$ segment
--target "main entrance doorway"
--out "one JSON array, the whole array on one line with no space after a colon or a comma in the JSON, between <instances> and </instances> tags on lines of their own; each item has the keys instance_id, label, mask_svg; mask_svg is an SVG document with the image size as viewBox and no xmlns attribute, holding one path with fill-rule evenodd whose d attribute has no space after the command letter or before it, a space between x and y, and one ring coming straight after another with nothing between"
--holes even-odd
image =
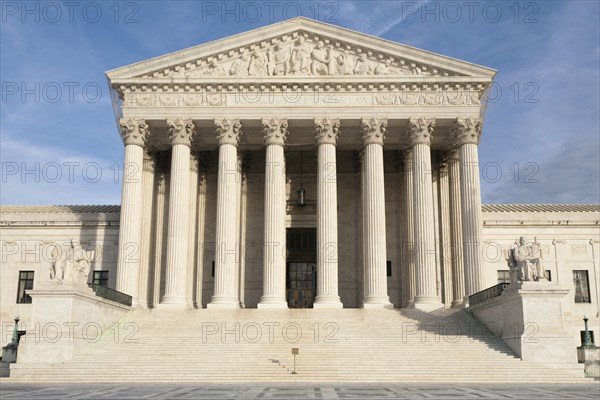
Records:
<instances>
[{"instance_id":1,"label":"main entrance doorway","mask_svg":"<svg viewBox=\"0 0 600 400\"><path fill-rule=\"evenodd\" d=\"M287 300L289 308L312 308L315 299L316 293L316 229L312 228L289 228L287 231L287 269L286 278Z\"/></svg>"}]
</instances>

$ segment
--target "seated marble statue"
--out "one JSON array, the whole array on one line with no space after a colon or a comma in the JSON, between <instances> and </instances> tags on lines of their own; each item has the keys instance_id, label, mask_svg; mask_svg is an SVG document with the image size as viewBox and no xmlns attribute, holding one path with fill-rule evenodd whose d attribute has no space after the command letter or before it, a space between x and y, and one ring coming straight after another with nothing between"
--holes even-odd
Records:
<instances>
[{"instance_id":1,"label":"seated marble statue","mask_svg":"<svg viewBox=\"0 0 600 400\"><path fill-rule=\"evenodd\" d=\"M518 243L509 249L508 259L507 259L509 268L511 272L511 283L518 281L546 281L545 272L542 263L541 248L537 241L532 243L527 241L525 237L521 236Z\"/></svg>"},{"instance_id":2,"label":"seated marble statue","mask_svg":"<svg viewBox=\"0 0 600 400\"><path fill-rule=\"evenodd\" d=\"M58 283L69 282L80 284L87 284L87 280L90 272L90 261L93 257L90 252L83 249L78 241L71 240L69 250L61 253L57 248L53 253L54 259L50 269L50 280Z\"/></svg>"}]
</instances>

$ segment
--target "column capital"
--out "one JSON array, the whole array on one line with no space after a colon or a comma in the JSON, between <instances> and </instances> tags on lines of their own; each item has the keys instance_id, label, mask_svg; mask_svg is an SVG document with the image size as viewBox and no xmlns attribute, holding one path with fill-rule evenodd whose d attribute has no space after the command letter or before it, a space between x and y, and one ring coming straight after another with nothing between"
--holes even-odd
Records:
<instances>
[{"instance_id":1,"label":"column capital","mask_svg":"<svg viewBox=\"0 0 600 400\"><path fill-rule=\"evenodd\" d=\"M425 144L430 146L435 126L435 118L426 118L420 117L418 118L409 118L406 133L409 144L411 147L417 144Z\"/></svg>"},{"instance_id":2,"label":"column capital","mask_svg":"<svg viewBox=\"0 0 600 400\"><path fill-rule=\"evenodd\" d=\"M446 152L447 161L448 163L452 163L459 162L459 158L460 159L458 150L455 148L451 149Z\"/></svg>"},{"instance_id":3,"label":"column capital","mask_svg":"<svg viewBox=\"0 0 600 400\"><path fill-rule=\"evenodd\" d=\"M283 146L287 138L288 132L288 120L285 118L277 119L279 118L271 118L269 119L262 119L261 123L262 125L262 129L263 137L267 146L273 144Z\"/></svg>"},{"instance_id":4,"label":"column capital","mask_svg":"<svg viewBox=\"0 0 600 400\"><path fill-rule=\"evenodd\" d=\"M119 122L120 130L121 137L125 146L132 145L136 145L141 147L145 146L149 133L149 127L144 119L125 119L121 118Z\"/></svg>"},{"instance_id":5,"label":"column capital","mask_svg":"<svg viewBox=\"0 0 600 400\"><path fill-rule=\"evenodd\" d=\"M184 119L178 118L176 119L167 119L166 122L168 129L169 138L172 146L179 144L181 144L191 148L191 142L195 132L195 127L192 119Z\"/></svg>"},{"instance_id":6,"label":"column capital","mask_svg":"<svg viewBox=\"0 0 600 400\"><path fill-rule=\"evenodd\" d=\"M242 132L241 128L242 126L239 119L229 119L225 118L225 119L214 120L216 135L218 142L219 146L226 144L230 144L236 146L238 145Z\"/></svg>"},{"instance_id":7,"label":"column capital","mask_svg":"<svg viewBox=\"0 0 600 400\"><path fill-rule=\"evenodd\" d=\"M454 123L451 130L452 136L455 141L456 145L460 146L467 143L474 144L479 144L481 136L483 121L481 118L457 118Z\"/></svg>"},{"instance_id":8,"label":"column capital","mask_svg":"<svg viewBox=\"0 0 600 400\"><path fill-rule=\"evenodd\" d=\"M331 144L336 145L339 136L340 130L340 118L330 118L326 117L318 119L316 117L314 120L314 128L315 138L318 145L323 144Z\"/></svg>"},{"instance_id":9,"label":"column capital","mask_svg":"<svg viewBox=\"0 0 600 400\"><path fill-rule=\"evenodd\" d=\"M384 139L387 132L387 126L388 122L386 118L376 118L373 117L369 118L361 118L361 129L362 141L363 145L374 144L378 144L383 146Z\"/></svg>"}]
</instances>

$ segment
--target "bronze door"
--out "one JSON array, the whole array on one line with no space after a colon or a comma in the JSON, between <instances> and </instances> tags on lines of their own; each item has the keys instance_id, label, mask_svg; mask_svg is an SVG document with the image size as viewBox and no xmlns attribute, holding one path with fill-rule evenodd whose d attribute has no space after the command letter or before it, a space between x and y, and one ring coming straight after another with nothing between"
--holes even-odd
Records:
<instances>
[{"instance_id":1,"label":"bronze door","mask_svg":"<svg viewBox=\"0 0 600 400\"><path fill-rule=\"evenodd\" d=\"M300 229L287 229L287 264L286 283L288 308L312 308L316 294L316 229L304 228Z\"/></svg>"}]
</instances>

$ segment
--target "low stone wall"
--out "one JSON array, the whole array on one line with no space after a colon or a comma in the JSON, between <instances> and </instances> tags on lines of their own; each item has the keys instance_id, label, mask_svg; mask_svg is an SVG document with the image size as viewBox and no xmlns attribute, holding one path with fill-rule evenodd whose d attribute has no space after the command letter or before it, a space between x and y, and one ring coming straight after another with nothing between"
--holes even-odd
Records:
<instances>
[{"instance_id":1,"label":"low stone wall","mask_svg":"<svg viewBox=\"0 0 600 400\"><path fill-rule=\"evenodd\" d=\"M26 334L22 337L19 346L17 358L17 363L60 363L71 359L88 344L97 340L101 335L129 312L131 308L121 304L99 297L89 288L83 285L55 284L40 285L34 290L27 291L33 300L33 327L28 326Z\"/></svg>"},{"instance_id":2,"label":"low stone wall","mask_svg":"<svg viewBox=\"0 0 600 400\"><path fill-rule=\"evenodd\" d=\"M562 318L561 299L570 291L554 284L542 282L523 282L509 285L500 296L491 299L481 304L469 307L469 311L488 327L488 329L504 341L522 360L549 366L560 364L577 364L576 348L577 344L574 338L565 331Z\"/></svg>"}]
</instances>

